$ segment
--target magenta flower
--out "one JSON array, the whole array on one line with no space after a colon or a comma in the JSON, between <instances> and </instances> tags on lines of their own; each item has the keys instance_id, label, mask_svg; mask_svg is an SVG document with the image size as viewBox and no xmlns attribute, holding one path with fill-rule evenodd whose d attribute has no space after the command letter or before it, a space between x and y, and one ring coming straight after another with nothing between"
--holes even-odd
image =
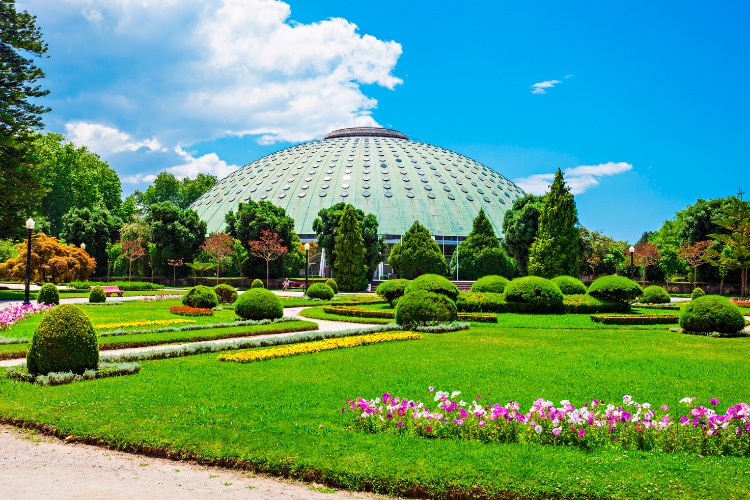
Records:
<instances>
[{"instance_id":1,"label":"magenta flower","mask_svg":"<svg viewBox=\"0 0 750 500\"><path fill-rule=\"evenodd\" d=\"M714 406L719 404L720 401L716 398L711 398L710 400L710 404Z\"/></svg>"},{"instance_id":2,"label":"magenta flower","mask_svg":"<svg viewBox=\"0 0 750 500\"><path fill-rule=\"evenodd\" d=\"M403 426L403 422L401 421L400 420L397 424L397 427L400 428Z\"/></svg>"},{"instance_id":3,"label":"magenta flower","mask_svg":"<svg viewBox=\"0 0 750 500\"><path fill-rule=\"evenodd\" d=\"M436 389L432 386L429 386L428 389L430 393L434 392L435 390Z\"/></svg>"},{"instance_id":4,"label":"magenta flower","mask_svg":"<svg viewBox=\"0 0 750 500\"><path fill-rule=\"evenodd\" d=\"M563 430L559 427L556 427L552 429L552 432L555 437L559 436L561 434L561 430Z\"/></svg>"},{"instance_id":5,"label":"magenta flower","mask_svg":"<svg viewBox=\"0 0 750 500\"><path fill-rule=\"evenodd\" d=\"M586 433L585 429L580 429L577 434L579 438L583 438L584 437Z\"/></svg>"},{"instance_id":6,"label":"magenta flower","mask_svg":"<svg viewBox=\"0 0 750 500\"><path fill-rule=\"evenodd\" d=\"M480 420L478 424L479 427L484 427L486 424L487 423L483 420Z\"/></svg>"}]
</instances>

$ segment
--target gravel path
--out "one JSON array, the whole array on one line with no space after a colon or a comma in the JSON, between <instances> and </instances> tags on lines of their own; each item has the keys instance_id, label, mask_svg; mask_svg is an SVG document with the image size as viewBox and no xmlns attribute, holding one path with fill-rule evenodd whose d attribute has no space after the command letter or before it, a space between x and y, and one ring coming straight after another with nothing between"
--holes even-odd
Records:
<instances>
[{"instance_id":1,"label":"gravel path","mask_svg":"<svg viewBox=\"0 0 750 500\"><path fill-rule=\"evenodd\" d=\"M111 500L136 498L185 499L221 498L232 499L367 499L386 498L378 495L330 489L321 485L281 479L223 468L202 466L192 463L126 453L78 443L70 443L48 436L6 425L0 425L0 498L104 499ZM285 315L317 322L321 331L337 331L366 326L362 324L312 320L298 316L302 308L286 308ZM104 351L105 354L159 349L167 346ZM11 366L25 363L24 359L0 361L0 366ZM64 299L60 302L83 302L88 299ZM238 339L224 339L213 342L233 341ZM126 300L139 300L127 296Z\"/></svg>"}]
</instances>

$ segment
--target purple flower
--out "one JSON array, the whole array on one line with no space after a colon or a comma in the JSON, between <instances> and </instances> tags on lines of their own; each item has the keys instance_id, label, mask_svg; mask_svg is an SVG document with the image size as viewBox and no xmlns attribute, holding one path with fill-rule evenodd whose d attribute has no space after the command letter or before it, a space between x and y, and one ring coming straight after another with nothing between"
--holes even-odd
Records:
<instances>
[{"instance_id":1,"label":"purple flower","mask_svg":"<svg viewBox=\"0 0 750 500\"><path fill-rule=\"evenodd\" d=\"M561 428L560 427L556 427L552 429L552 432L555 437L559 436L561 432Z\"/></svg>"},{"instance_id":2,"label":"purple flower","mask_svg":"<svg viewBox=\"0 0 750 500\"><path fill-rule=\"evenodd\" d=\"M584 437L586 432L585 429L580 429L577 434L579 438L583 438Z\"/></svg>"},{"instance_id":3,"label":"purple flower","mask_svg":"<svg viewBox=\"0 0 750 500\"><path fill-rule=\"evenodd\" d=\"M400 428L403 426L403 422L401 421L400 420L397 424L397 427Z\"/></svg>"},{"instance_id":4,"label":"purple flower","mask_svg":"<svg viewBox=\"0 0 750 500\"><path fill-rule=\"evenodd\" d=\"M480 420L478 424L479 427L484 427L486 424L487 423L483 420Z\"/></svg>"},{"instance_id":5,"label":"purple flower","mask_svg":"<svg viewBox=\"0 0 750 500\"><path fill-rule=\"evenodd\" d=\"M710 400L710 404L714 406L719 404L720 401L716 398L711 398Z\"/></svg>"},{"instance_id":6,"label":"purple flower","mask_svg":"<svg viewBox=\"0 0 750 500\"><path fill-rule=\"evenodd\" d=\"M428 389L430 393L434 392L435 390L436 389L432 386L429 386Z\"/></svg>"}]
</instances>

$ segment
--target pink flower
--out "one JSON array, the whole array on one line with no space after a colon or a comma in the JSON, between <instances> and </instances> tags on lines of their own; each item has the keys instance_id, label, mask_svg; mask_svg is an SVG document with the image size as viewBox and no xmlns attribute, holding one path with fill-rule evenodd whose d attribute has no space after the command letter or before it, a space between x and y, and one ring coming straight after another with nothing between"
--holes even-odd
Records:
<instances>
[{"instance_id":1,"label":"pink flower","mask_svg":"<svg viewBox=\"0 0 750 500\"><path fill-rule=\"evenodd\" d=\"M552 432L555 437L559 436L561 432L561 428L560 427L556 427L552 429Z\"/></svg>"},{"instance_id":2,"label":"pink flower","mask_svg":"<svg viewBox=\"0 0 750 500\"><path fill-rule=\"evenodd\" d=\"M583 438L584 437L586 432L585 429L580 429L577 434L579 438Z\"/></svg>"},{"instance_id":3,"label":"pink flower","mask_svg":"<svg viewBox=\"0 0 750 500\"><path fill-rule=\"evenodd\" d=\"M710 404L714 406L719 404L720 401L716 398L711 398L710 400Z\"/></svg>"}]
</instances>

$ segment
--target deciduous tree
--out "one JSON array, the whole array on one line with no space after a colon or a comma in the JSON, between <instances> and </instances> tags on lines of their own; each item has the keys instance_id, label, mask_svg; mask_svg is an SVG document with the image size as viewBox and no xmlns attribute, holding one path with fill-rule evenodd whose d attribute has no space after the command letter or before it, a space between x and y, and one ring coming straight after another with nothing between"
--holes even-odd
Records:
<instances>
[{"instance_id":1,"label":"deciduous tree","mask_svg":"<svg viewBox=\"0 0 750 500\"><path fill-rule=\"evenodd\" d=\"M95 258L97 262L96 275L103 275L109 267L108 261L107 246L117 240L119 228L123 225L121 220L115 216L103 205L99 204L91 208L87 207L81 208L72 208L63 216L62 221L63 226L60 235L66 242L78 245L85 243L87 252Z\"/></svg>"},{"instance_id":2,"label":"deciduous tree","mask_svg":"<svg viewBox=\"0 0 750 500\"><path fill-rule=\"evenodd\" d=\"M226 259L231 257L234 252L233 248L234 242L233 238L227 234L222 232L218 232L209 236L200 247L203 250L213 259L217 261L216 283L218 283L220 273L221 263Z\"/></svg>"},{"instance_id":3,"label":"deciduous tree","mask_svg":"<svg viewBox=\"0 0 750 500\"><path fill-rule=\"evenodd\" d=\"M639 243L635 244L634 260L636 265L642 267L642 284L643 282L645 285L647 268L652 266L656 266L661 258L661 255L656 245L653 243L647 241Z\"/></svg>"},{"instance_id":4,"label":"deciduous tree","mask_svg":"<svg viewBox=\"0 0 750 500\"><path fill-rule=\"evenodd\" d=\"M696 287L697 283L697 268L707 262L705 258L706 252L715 245L715 242L711 240L703 240L691 244L687 242L683 243L679 248L679 257L683 259L689 266L693 267L693 287Z\"/></svg>"},{"instance_id":5,"label":"deciduous tree","mask_svg":"<svg viewBox=\"0 0 750 500\"><path fill-rule=\"evenodd\" d=\"M249 241L249 253L258 258L263 259L266 263L266 288L269 289L269 266L270 262L275 260L287 253L288 248L283 245L283 240L278 234L262 228L260 237L256 240Z\"/></svg>"},{"instance_id":6,"label":"deciduous tree","mask_svg":"<svg viewBox=\"0 0 750 500\"><path fill-rule=\"evenodd\" d=\"M54 237L38 232L33 235L31 247L31 277L33 281L57 283L78 280L87 280L96 267L96 261L78 246L62 244ZM17 248L19 257L8 260L0 265L0 279L24 280L26 275L26 268L27 250L26 243L20 243Z\"/></svg>"}]
</instances>

